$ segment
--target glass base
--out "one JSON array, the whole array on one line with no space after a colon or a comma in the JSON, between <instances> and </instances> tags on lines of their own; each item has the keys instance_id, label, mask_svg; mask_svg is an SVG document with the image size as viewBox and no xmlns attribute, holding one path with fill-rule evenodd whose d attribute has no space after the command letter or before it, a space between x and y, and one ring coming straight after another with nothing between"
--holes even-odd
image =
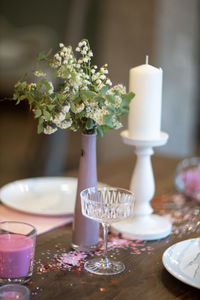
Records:
<instances>
[{"instance_id":1,"label":"glass base","mask_svg":"<svg viewBox=\"0 0 200 300\"><path fill-rule=\"evenodd\" d=\"M95 251L97 249L98 245L98 244L91 245L87 246L83 245L77 245L73 243L72 242L71 246L74 250L78 251L82 251L86 252Z\"/></svg>"},{"instance_id":2,"label":"glass base","mask_svg":"<svg viewBox=\"0 0 200 300\"><path fill-rule=\"evenodd\" d=\"M25 277L13 278L0 278L0 285L9 284L15 284L13 283L19 284L23 284L28 282L28 280L29 282L32 276L32 273L31 275L23 276Z\"/></svg>"},{"instance_id":3,"label":"glass base","mask_svg":"<svg viewBox=\"0 0 200 300\"><path fill-rule=\"evenodd\" d=\"M121 262L109 260L108 259L106 260L102 258L97 258L87 261L84 265L84 267L87 271L97 275L113 275L118 274L124 271L125 269L125 267L123 263Z\"/></svg>"}]
</instances>

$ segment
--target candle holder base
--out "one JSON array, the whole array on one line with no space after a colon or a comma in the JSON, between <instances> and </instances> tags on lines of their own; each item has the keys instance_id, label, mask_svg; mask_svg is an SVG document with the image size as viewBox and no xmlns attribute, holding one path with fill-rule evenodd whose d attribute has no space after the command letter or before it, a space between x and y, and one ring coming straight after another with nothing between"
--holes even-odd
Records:
<instances>
[{"instance_id":1,"label":"candle holder base","mask_svg":"<svg viewBox=\"0 0 200 300\"><path fill-rule=\"evenodd\" d=\"M172 228L172 226L169 220L168 220L164 217L158 215L152 214L151 215L139 216L135 216L132 219L116 223L111 226L112 232L116 234L121 234L123 238L132 239L151 240L155 240L167 237L170 233Z\"/></svg>"},{"instance_id":2,"label":"candle holder base","mask_svg":"<svg viewBox=\"0 0 200 300\"><path fill-rule=\"evenodd\" d=\"M172 227L171 222L165 218L158 215L152 214L153 210L150 204L150 202L154 195L155 191L155 184L154 177L151 160L151 156L154 152L152 147L158 147L166 144L168 139L168 134L164 132L160 132L158 139L146 140L139 139L129 136L128 130L124 130L121 134L124 143L135 147L135 153L137 157L136 164L133 173L130 185L130 190L134 192L136 201L134 211L134 217L128 221L116 223L117 224L112 225L112 231L116 233L121 233L124 238L132 239L153 240L164 238L170 234Z\"/></svg>"}]
</instances>

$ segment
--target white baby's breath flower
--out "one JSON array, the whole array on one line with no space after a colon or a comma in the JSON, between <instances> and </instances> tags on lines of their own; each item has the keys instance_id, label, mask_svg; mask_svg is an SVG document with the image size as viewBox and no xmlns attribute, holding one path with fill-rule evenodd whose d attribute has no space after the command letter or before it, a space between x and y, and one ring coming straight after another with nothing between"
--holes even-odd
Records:
<instances>
[{"instance_id":1,"label":"white baby's breath flower","mask_svg":"<svg viewBox=\"0 0 200 300\"><path fill-rule=\"evenodd\" d=\"M126 92L126 87L121 84L117 84L119 85L115 85L111 90L112 93L115 89L116 90L118 91L122 94L125 94Z\"/></svg>"},{"instance_id":2,"label":"white baby's breath flower","mask_svg":"<svg viewBox=\"0 0 200 300\"><path fill-rule=\"evenodd\" d=\"M76 114L82 112L80 111L84 110L85 106L84 103L79 104L81 105L76 105L75 110L75 112Z\"/></svg>"},{"instance_id":3,"label":"white baby's breath flower","mask_svg":"<svg viewBox=\"0 0 200 300\"><path fill-rule=\"evenodd\" d=\"M70 120L65 120L57 126L62 129L66 129L70 127L72 124L73 123L72 119L68 119Z\"/></svg>"},{"instance_id":4,"label":"white baby's breath flower","mask_svg":"<svg viewBox=\"0 0 200 300\"><path fill-rule=\"evenodd\" d=\"M103 81L106 77L105 75L101 75L100 77Z\"/></svg>"},{"instance_id":5,"label":"white baby's breath flower","mask_svg":"<svg viewBox=\"0 0 200 300\"><path fill-rule=\"evenodd\" d=\"M42 71L35 71L34 74L35 76L40 77L45 77L46 75L47 74Z\"/></svg>"},{"instance_id":6,"label":"white baby's breath flower","mask_svg":"<svg viewBox=\"0 0 200 300\"><path fill-rule=\"evenodd\" d=\"M97 84L101 84L103 82L99 79L97 79L96 82Z\"/></svg>"},{"instance_id":7,"label":"white baby's breath flower","mask_svg":"<svg viewBox=\"0 0 200 300\"><path fill-rule=\"evenodd\" d=\"M54 87L52 83L52 82L49 81L48 83L50 86L49 90L48 88L48 93L51 94L54 92Z\"/></svg>"},{"instance_id":8,"label":"white baby's breath flower","mask_svg":"<svg viewBox=\"0 0 200 300\"><path fill-rule=\"evenodd\" d=\"M77 52L80 52L80 48L78 46L76 49Z\"/></svg>"},{"instance_id":9,"label":"white baby's breath flower","mask_svg":"<svg viewBox=\"0 0 200 300\"><path fill-rule=\"evenodd\" d=\"M106 82L106 84L111 86L112 84L111 80L109 79L107 79Z\"/></svg>"},{"instance_id":10,"label":"white baby's breath flower","mask_svg":"<svg viewBox=\"0 0 200 300\"><path fill-rule=\"evenodd\" d=\"M104 123L104 116L108 114L108 112L105 107L100 108L94 107L94 109L90 111L89 110L86 114L86 117L93 119L98 125L103 125Z\"/></svg>"},{"instance_id":11,"label":"white baby's breath flower","mask_svg":"<svg viewBox=\"0 0 200 300\"><path fill-rule=\"evenodd\" d=\"M65 46L64 45L63 43L59 43L59 47L61 48Z\"/></svg>"},{"instance_id":12,"label":"white baby's breath flower","mask_svg":"<svg viewBox=\"0 0 200 300\"><path fill-rule=\"evenodd\" d=\"M52 119L52 122L58 126L59 126L60 123L65 120L65 113L62 112L58 114Z\"/></svg>"},{"instance_id":13,"label":"white baby's breath flower","mask_svg":"<svg viewBox=\"0 0 200 300\"><path fill-rule=\"evenodd\" d=\"M54 128L48 125L44 128L44 133L47 134L51 134L57 131L57 128L56 127Z\"/></svg>"},{"instance_id":14,"label":"white baby's breath flower","mask_svg":"<svg viewBox=\"0 0 200 300\"><path fill-rule=\"evenodd\" d=\"M59 54L57 53L54 55L55 59L59 60L60 58Z\"/></svg>"},{"instance_id":15,"label":"white baby's breath flower","mask_svg":"<svg viewBox=\"0 0 200 300\"><path fill-rule=\"evenodd\" d=\"M65 113L65 114L69 112L70 108L70 105L68 104L64 106L63 109L63 113Z\"/></svg>"},{"instance_id":16,"label":"white baby's breath flower","mask_svg":"<svg viewBox=\"0 0 200 300\"><path fill-rule=\"evenodd\" d=\"M92 81L93 81L97 80L97 76L98 75L94 74L92 76Z\"/></svg>"}]
</instances>

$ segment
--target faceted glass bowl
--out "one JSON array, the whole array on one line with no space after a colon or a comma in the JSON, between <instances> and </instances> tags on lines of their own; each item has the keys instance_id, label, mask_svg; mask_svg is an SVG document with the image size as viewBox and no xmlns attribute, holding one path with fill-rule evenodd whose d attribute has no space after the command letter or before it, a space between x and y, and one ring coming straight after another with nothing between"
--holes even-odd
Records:
<instances>
[{"instance_id":1,"label":"faceted glass bowl","mask_svg":"<svg viewBox=\"0 0 200 300\"><path fill-rule=\"evenodd\" d=\"M175 186L178 191L182 193L191 198L195 199L200 202L200 157L190 157L192 158L187 158L183 160L178 164L175 172L174 181Z\"/></svg>"}]
</instances>

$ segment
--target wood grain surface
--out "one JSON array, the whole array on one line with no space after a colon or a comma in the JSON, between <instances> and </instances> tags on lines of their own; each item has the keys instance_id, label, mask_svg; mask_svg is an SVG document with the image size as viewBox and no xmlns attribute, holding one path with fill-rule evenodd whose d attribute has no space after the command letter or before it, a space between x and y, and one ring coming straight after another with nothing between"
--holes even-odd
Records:
<instances>
[{"instance_id":1,"label":"wood grain surface","mask_svg":"<svg viewBox=\"0 0 200 300\"><path fill-rule=\"evenodd\" d=\"M28 286L33 293L30 299L62 300L66 299L75 300L81 299L86 300L100 299L101 300L127 300L131 299L144 300L155 300L159 299L164 300L182 299L187 300L200 299L200 294L199 290L183 283L176 279L165 270L162 263L162 255L166 248L185 237L178 238L171 234L168 238L156 241L147 242L146 245L151 246L154 250L149 254L145 251L139 255L131 255L127 249L120 249L116 259L123 261L126 266L126 270L121 274L113 276L90 276L87 272L53 271L41 274L35 269L32 281ZM98 172L99 181L115 186L119 186L128 189L134 165L134 158L129 157L118 161L100 166L99 165ZM36 251L36 261L40 259L47 262L52 259L43 255L49 249L50 255L56 253L56 246L65 248L67 252L70 251L71 237L71 224L51 231L38 237ZM174 191L173 182L173 176L177 160L155 156L152 160L156 179L156 195L159 195ZM75 176L78 171L71 171L65 175ZM198 233L193 233L186 238L198 237Z\"/></svg>"}]
</instances>

